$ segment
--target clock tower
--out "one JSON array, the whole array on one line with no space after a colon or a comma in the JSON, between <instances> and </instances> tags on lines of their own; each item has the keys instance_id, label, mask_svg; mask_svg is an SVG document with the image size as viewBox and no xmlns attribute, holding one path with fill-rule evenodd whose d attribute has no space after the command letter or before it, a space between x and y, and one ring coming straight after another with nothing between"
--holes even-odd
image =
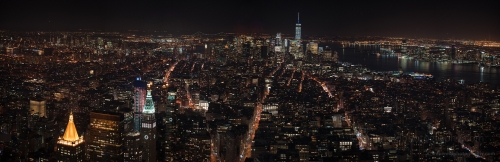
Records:
<instances>
[{"instance_id":1,"label":"clock tower","mask_svg":"<svg viewBox=\"0 0 500 162\"><path fill-rule=\"evenodd\" d=\"M142 139L143 157L143 161L150 162L156 162L156 142L157 138L156 135L156 128L155 109L151 93L151 91L149 88L149 84L148 87L145 104L143 111L141 115L141 120L142 120L140 132L141 132Z\"/></svg>"}]
</instances>

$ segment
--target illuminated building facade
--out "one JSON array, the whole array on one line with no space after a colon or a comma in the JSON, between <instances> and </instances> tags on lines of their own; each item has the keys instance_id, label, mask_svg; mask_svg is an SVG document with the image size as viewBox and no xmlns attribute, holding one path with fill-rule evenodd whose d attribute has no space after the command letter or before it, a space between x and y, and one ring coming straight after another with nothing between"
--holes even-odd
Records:
<instances>
[{"instance_id":1,"label":"illuminated building facade","mask_svg":"<svg viewBox=\"0 0 500 162\"><path fill-rule=\"evenodd\" d=\"M76 129L72 113L70 113L69 120L67 125L63 136L58 138L57 147L57 154L58 152L57 161L60 162L79 162L84 161L84 142L83 137L79 137Z\"/></svg>"},{"instance_id":2,"label":"illuminated building facade","mask_svg":"<svg viewBox=\"0 0 500 162\"><path fill-rule=\"evenodd\" d=\"M90 124L87 131L86 136L86 157L88 161L107 161L105 162L114 161L123 161L123 134L127 133L126 129L127 131L131 126L132 112L122 113L103 111L94 111L90 113Z\"/></svg>"},{"instance_id":3,"label":"illuminated building facade","mask_svg":"<svg viewBox=\"0 0 500 162\"><path fill-rule=\"evenodd\" d=\"M401 53L402 55L406 55L407 53L407 40L402 40L401 47Z\"/></svg>"},{"instance_id":4,"label":"illuminated building facade","mask_svg":"<svg viewBox=\"0 0 500 162\"><path fill-rule=\"evenodd\" d=\"M141 116L140 114L142 113L145 106L146 92L146 82L142 81L141 78L137 78L135 82L134 83L134 107L133 105L134 113L134 128L138 131L140 131L141 127Z\"/></svg>"},{"instance_id":5,"label":"illuminated building facade","mask_svg":"<svg viewBox=\"0 0 500 162\"><path fill-rule=\"evenodd\" d=\"M152 99L151 90L147 90L146 102L143 113L141 114L141 118L142 122L141 127L142 145L143 151L143 161L149 162L153 162L156 161L156 125L155 112L154 103Z\"/></svg>"},{"instance_id":6,"label":"illuminated building facade","mask_svg":"<svg viewBox=\"0 0 500 162\"><path fill-rule=\"evenodd\" d=\"M309 42L307 45L307 50L311 52L311 54L318 54L318 43L313 42Z\"/></svg>"},{"instance_id":7,"label":"illuminated building facade","mask_svg":"<svg viewBox=\"0 0 500 162\"><path fill-rule=\"evenodd\" d=\"M276 39L275 46L281 46L282 44L281 37L281 33L277 33L276 35Z\"/></svg>"},{"instance_id":8,"label":"illuminated building facade","mask_svg":"<svg viewBox=\"0 0 500 162\"><path fill-rule=\"evenodd\" d=\"M299 13L298 14L298 21L295 28L295 40L300 40L301 38L301 26L300 22Z\"/></svg>"},{"instance_id":9,"label":"illuminated building facade","mask_svg":"<svg viewBox=\"0 0 500 162\"><path fill-rule=\"evenodd\" d=\"M332 51L327 45L325 49L320 51L323 55L324 58L328 60L329 60L333 57L332 52Z\"/></svg>"},{"instance_id":10,"label":"illuminated building facade","mask_svg":"<svg viewBox=\"0 0 500 162\"><path fill-rule=\"evenodd\" d=\"M123 158L124 162L133 162L142 161L142 148L140 147L142 138L140 134L140 132L134 131L125 134L124 143L124 151L123 155L124 159Z\"/></svg>"},{"instance_id":11,"label":"illuminated building facade","mask_svg":"<svg viewBox=\"0 0 500 162\"><path fill-rule=\"evenodd\" d=\"M41 100L41 101L34 100L30 100L30 110L32 115L38 115L40 117L47 117L46 114L46 101Z\"/></svg>"},{"instance_id":12,"label":"illuminated building facade","mask_svg":"<svg viewBox=\"0 0 500 162\"><path fill-rule=\"evenodd\" d=\"M145 103L144 108L142 113L147 114L154 114L155 112L155 108L152 98L151 90L147 90L146 100Z\"/></svg>"},{"instance_id":13,"label":"illuminated building facade","mask_svg":"<svg viewBox=\"0 0 500 162\"><path fill-rule=\"evenodd\" d=\"M291 40L290 43L290 48L289 46L290 50L289 49L290 53L294 55L295 59L300 59L304 57L303 50L301 46L301 44L300 40Z\"/></svg>"},{"instance_id":14,"label":"illuminated building facade","mask_svg":"<svg viewBox=\"0 0 500 162\"><path fill-rule=\"evenodd\" d=\"M169 139L172 139L172 136L176 126L175 127L173 119L174 117L174 111L176 108L176 92L168 92L167 103L167 108L165 120L165 124L166 134L164 135L167 140L163 140L164 144L163 150L164 148L165 159L168 161L172 161L172 150L171 146L174 141Z\"/></svg>"}]
</instances>

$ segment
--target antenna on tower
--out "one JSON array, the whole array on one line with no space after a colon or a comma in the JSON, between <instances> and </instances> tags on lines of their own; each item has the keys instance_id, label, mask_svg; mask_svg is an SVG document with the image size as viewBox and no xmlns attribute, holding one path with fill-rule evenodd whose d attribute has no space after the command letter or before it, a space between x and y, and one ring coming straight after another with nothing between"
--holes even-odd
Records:
<instances>
[{"instance_id":1,"label":"antenna on tower","mask_svg":"<svg viewBox=\"0 0 500 162\"><path fill-rule=\"evenodd\" d=\"M300 25L300 13L298 11L298 22Z\"/></svg>"}]
</instances>

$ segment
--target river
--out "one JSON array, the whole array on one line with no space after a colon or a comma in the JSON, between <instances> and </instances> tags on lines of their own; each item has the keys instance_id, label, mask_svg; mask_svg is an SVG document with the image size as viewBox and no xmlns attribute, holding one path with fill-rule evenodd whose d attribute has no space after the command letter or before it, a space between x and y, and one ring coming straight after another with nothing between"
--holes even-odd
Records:
<instances>
[{"instance_id":1,"label":"river","mask_svg":"<svg viewBox=\"0 0 500 162\"><path fill-rule=\"evenodd\" d=\"M355 64L360 64L364 65L373 71L398 71L400 66L404 72L415 72L432 74L436 80L440 80L448 78L459 80L463 79L466 84L484 82L489 83L493 86L500 86L500 67L487 67L481 68L476 64L454 64L447 62L429 62L419 61L415 59L399 58L395 55L385 54L380 51L380 46L372 45L374 46L356 46L353 48L341 48L341 44L330 44L331 49L338 52L339 61L348 62ZM370 51L381 52L380 56L369 54L365 51ZM320 47L325 47L325 44L319 44Z\"/></svg>"}]
</instances>

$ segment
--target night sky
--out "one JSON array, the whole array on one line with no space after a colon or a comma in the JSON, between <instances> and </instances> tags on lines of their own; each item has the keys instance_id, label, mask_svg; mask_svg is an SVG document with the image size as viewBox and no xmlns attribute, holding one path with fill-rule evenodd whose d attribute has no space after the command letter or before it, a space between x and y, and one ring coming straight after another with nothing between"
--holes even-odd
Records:
<instances>
[{"instance_id":1,"label":"night sky","mask_svg":"<svg viewBox=\"0 0 500 162\"><path fill-rule=\"evenodd\" d=\"M123 1L119 0L103 1L87 0L83 1L41 0L28 1L18 0L0 0L0 29L13 30L55 30L74 31L80 29L102 30L107 31L140 30L158 30L173 34L190 34L200 31L206 33L231 32L256 32L273 34L277 32L293 34L298 12L300 12L303 35L360 36L393 36L413 38L441 38L485 40L490 39L500 41L500 1L496 0L486 1L469 1L465 2L455 1L374 1L367 2L361 1L278 1L267 2L263 1L235 1L221 2L172 0L150 1Z\"/></svg>"}]
</instances>

